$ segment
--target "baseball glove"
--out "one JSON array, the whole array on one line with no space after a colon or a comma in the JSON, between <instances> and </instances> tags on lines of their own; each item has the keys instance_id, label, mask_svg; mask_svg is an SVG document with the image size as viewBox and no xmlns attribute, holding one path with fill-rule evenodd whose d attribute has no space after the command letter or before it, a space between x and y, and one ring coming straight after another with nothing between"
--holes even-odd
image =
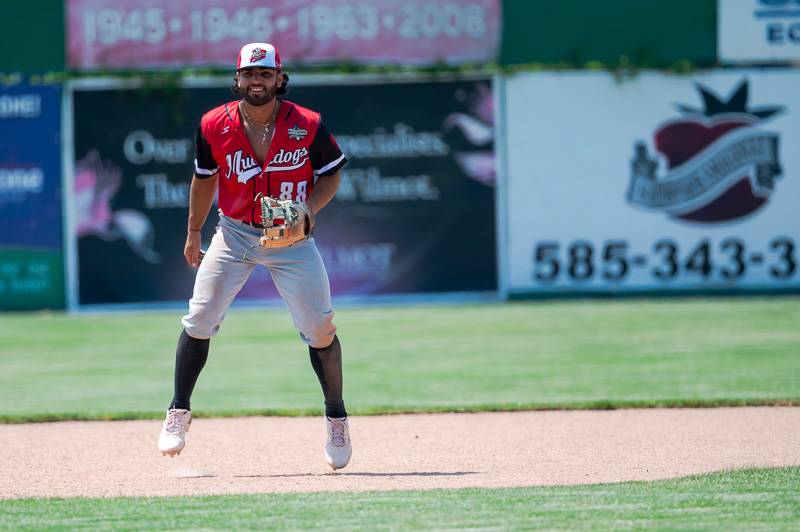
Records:
<instances>
[{"instance_id":1,"label":"baseball glove","mask_svg":"<svg viewBox=\"0 0 800 532\"><path fill-rule=\"evenodd\" d=\"M262 248L273 248L290 246L299 241L307 239L313 230L314 222L314 215L305 203L263 196L259 198L263 228L260 243Z\"/></svg>"}]
</instances>

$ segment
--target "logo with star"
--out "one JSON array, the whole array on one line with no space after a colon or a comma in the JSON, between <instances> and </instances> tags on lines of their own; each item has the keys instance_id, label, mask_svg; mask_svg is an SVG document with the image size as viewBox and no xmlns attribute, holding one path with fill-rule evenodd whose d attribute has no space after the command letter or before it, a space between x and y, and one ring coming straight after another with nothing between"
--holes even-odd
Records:
<instances>
[{"instance_id":1,"label":"logo with star","mask_svg":"<svg viewBox=\"0 0 800 532\"><path fill-rule=\"evenodd\" d=\"M676 106L683 116L669 119L654 128L652 145L655 152L648 151L648 143L641 139L635 143L627 198L629 203L647 209L660 211L671 217L695 223L720 223L744 217L765 206L783 173L779 158L779 132L764 129L764 123L785 111L784 107L775 105L752 108L748 105L749 83L744 78L727 98L716 94L712 90L697 83L696 87L702 99L702 110L682 103Z\"/></svg>"},{"instance_id":2,"label":"logo with star","mask_svg":"<svg viewBox=\"0 0 800 532\"><path fill-rule=\"evenodd\" d=\"M299 141L306 137L308 133L307 130L300 128L296 123L294 126L288 129L288 134L289 138L296 140L294 141Z\"/></svg>"}]
</instances>

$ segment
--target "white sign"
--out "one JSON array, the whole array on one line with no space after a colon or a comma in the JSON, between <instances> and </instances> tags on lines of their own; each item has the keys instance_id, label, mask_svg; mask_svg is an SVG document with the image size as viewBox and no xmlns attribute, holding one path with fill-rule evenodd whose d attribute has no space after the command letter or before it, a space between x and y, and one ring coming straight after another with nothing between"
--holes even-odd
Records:
<instances>
[{"instance_id":1,"label":"white sign","mask_svg":"<svg viewBox=\"0 0 800 532\"><path fill-rule=\"evenodd\" d=\"M729 70L688 77L645 72L634 79L620 81L605 73L530 73L509 77L505 86L506 189L500 201L506 212L501 267L504 293L680 290L795 289L800 287L800 211L797 207L800 187L800 72Z\"/></svg>"},{"instance_id":2,"label":"white sign","mask_svg":"<svg viewBox=\"0 0 800 532\"><path fill-rule=\"evenodd\" d=\"M724 62L744 62L795 61L800 60L800 0L718 0L718 47L720 60Z\"/></svg>"}]
</instances>

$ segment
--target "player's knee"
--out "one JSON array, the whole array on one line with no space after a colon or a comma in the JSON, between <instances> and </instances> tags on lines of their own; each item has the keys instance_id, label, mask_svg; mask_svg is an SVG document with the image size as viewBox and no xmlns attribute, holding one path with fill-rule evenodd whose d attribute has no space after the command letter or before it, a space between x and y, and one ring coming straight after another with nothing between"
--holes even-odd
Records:
<instances>
[{"instance_id":1,"label":"player's knee","mask_svg":"<svg viewBox=\"0 0 800 532\"><path fill-rule=\"evenodd\" d=\"M206 324L198 323L194 323L182 318L181 322L188 335L196 339L208 339L216 335L219 330L219 326L210 326Z\"/></svg>"},{"instance_id":2,"label":"player's knee","mask_svg":"<svg viewBox=\"0 0 800 532\"><path fill-rule=\"evenodd\" d=\"M189 336L198 339L207 339L217 335L219 331L222 319L218 319L214 316L204 313L192 312L190 308L190 313L186 315L181 319L181 323Z\"/></svg>"},{"instance_id":3,"label":"player's knee","mask_svg":"<svg viewBox=\"0 0 800 532\"><path fill-rule=\"evenodd\" d=\"M318 316L316 319L308 323L304 330L300 332L302 339L311 346L317 348L325 348L331 345L336 334L336 327L333 322L333 312L328 312Z\"/></svg>"}]
</instances>

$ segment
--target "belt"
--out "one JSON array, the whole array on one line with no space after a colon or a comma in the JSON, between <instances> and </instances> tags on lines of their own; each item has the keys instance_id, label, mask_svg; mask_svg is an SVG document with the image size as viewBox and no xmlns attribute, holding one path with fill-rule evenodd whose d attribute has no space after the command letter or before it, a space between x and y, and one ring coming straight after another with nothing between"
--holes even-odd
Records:
<instances>
[{"instance_id":1,"label":"belt","mask_svg":"<svg viewBox=\"0 0 800 532\"><path fill-rule=\"evenodd\" d=\"M252 227L258 229L263 229L266 227L262 224L260 224L251 222L241 221L241 225Z\"/></svg>"}]
</instances>

